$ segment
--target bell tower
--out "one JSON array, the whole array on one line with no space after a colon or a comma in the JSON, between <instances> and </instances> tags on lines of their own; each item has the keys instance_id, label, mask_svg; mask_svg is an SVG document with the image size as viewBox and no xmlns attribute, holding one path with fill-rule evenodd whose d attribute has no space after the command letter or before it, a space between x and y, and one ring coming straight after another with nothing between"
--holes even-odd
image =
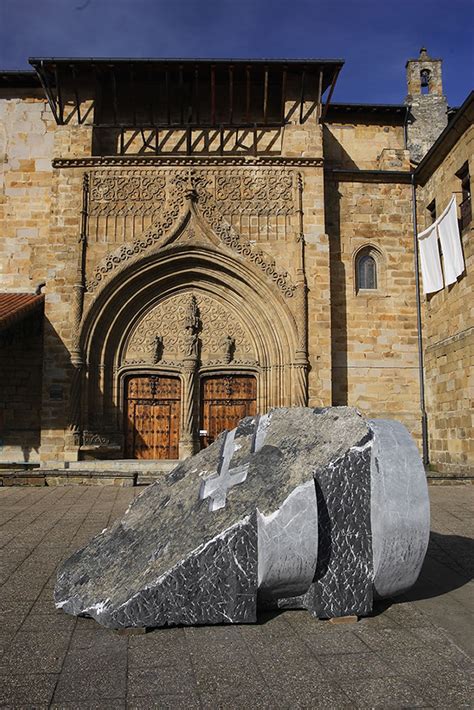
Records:
<instances>
[{"instance_id":1,"label":"bell tower","mask_svg":"<svg viewBox=\"0 0 474 710\"><path fill-rule=\"evenodd\" d=\"M447 124L447 100L443 94L442 77L442 59L432 59L428 54L426 48L422 48L418 59L408 60L406 64L408 93L405 102L409 107L409 115L407 129L407 144L412 161L419 163Z\"/></svg>"}]
</instances>

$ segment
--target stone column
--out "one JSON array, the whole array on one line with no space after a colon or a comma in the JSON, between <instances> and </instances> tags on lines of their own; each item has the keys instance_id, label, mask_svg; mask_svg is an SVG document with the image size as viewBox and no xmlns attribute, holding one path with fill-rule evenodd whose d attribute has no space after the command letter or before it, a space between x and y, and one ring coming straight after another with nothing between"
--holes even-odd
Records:
<instances>
[{"instance_id":1,"label":"stone column","mask_svg":"<svg viewBox=\"0 0 474 710\"><path fill-rule=\"evenodd\" d=\"M85 261L87 241L87 216L89 189L89 176L84 173L83 182L83 193L81 217L81 231L78 242L76 270L76 277L73 286L71 309L72 331L72 336L70 352L70 358L72 369L69 397L68 427L65 438L65 461L79 460L79 448L81 444L81 397L84 362L80 339L80 334L82 318L85 286Z\"/></svg>"},{"instance_id":2,"label":"stone column","mask_svg":"<svg viewBox=\"0 0 474 710\"><path fill-rule=\"evenodd\" d=\"M303 178L300 172L298 178L298 200L299 232L297 238L297 242L299 246L299 261L297 272L296 307L298 335L298 342L292 369L294 374L292 386L293 406L307 406L308 402L308 290L305 266L305 244L303 214Z\"/></svg>"},{"instance_id":3,"label":"stone column","mask_svg":"<svg viewBox=\"0 0 474 710\"><path fill-rule=\"evenodd\" d=\"M197 453L199 442L196 427L197 422L196 411L196 381L199 357L200 343L198 334L201 329L200 315L195 296L192 294L187 305L184 324L183 349L183 360L182 381L183 385L181 423L181 428L179 446L179 454L181 459Z\"/></svg>"},{"instance_id":4,"label":"stone column","mask_svg":"<svg viewBox=\"0 0 474 710\"><path fill-rule=\"evenodd\" d=\"M199 440L196 429L197 422L196 411L196 390L197 368L197 360L192 358L186 358L183 363L183 369L182 384L183 388L182 399L181 428L179 444L179 454L181 459L186 458L197 452Z\"/></svg>"}]
</instances>

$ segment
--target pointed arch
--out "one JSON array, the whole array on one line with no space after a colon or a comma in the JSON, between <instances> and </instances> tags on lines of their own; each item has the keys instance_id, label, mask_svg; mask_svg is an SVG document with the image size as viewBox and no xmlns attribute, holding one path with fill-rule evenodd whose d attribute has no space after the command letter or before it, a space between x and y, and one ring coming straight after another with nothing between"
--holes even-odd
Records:
<instances>
[{"instance_id":1,"label":"pointed arch","mask_svg":"<svg viewBox=\"0 0 474 710\"><path fill-rule=\"evenodd\" d=\"M149 311L176 294L192 292L213 298L227 311L244 322L251 338L256 357L255 367L250 368L258 380L258 409L262 411L274 406L290 406L305 401L306 392L300 392L302 381L297 372L296 355L298 344L297 324L286 299L279 288L267 278L257 266L223 249L216 239L206 238L204 225L191 214L182 223L174 239L136 260L130 261L105 282L88 304L81 331L81 347L87 366L87 376L83 389L83 428L92 431L113 431L120 440L122 409L121 376L123 372L123 351L133 329ZM150 363L142 368L145 372L164 371L180 375L181 368ZM191 243L185 239L185 232L192 229L198 231ZM231 364L223 369L233 369Z\"/></svg>"}]
</instances>

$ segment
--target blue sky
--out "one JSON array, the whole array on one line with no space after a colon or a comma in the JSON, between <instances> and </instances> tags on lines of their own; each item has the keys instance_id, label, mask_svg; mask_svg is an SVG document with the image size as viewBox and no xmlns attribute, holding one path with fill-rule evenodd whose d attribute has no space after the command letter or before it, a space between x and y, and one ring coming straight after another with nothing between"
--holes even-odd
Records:
<instances>
[{"instance_id":1,"label":"blue sky","mask_svg":"<svg viewBox=\"0 0 474 710\"><path fill-rule=\"evenodd\" d=\"M405 63L408 58L417 57L421 46L426 46L431 56L444 58L444 88L450 105L460 105L472 87L474 72L473 31L474 23L474 0L452 0L448 3L437 0L199 0L0 0L0 69L24 69L29 56L225 57L285 57L342 58L346 61L332 101L349 102L402 103L406 94Z\"/></svg>"}]
</instances>

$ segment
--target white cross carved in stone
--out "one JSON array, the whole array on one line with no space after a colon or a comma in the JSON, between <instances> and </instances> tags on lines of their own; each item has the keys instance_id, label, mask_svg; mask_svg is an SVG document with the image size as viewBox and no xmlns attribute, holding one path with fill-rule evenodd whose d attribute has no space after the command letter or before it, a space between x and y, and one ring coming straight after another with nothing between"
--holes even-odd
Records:
<instances>
[{"instance_id":1,"label":"white cross carved in stone","mask_svg":"<svg viewBox=\"0 0 474 710\"><path fill-rule=\"evenodd\" d=\"M235 467L231 469L230 464L235 449L234 442L236 429L226 433L220 465L217 474L201 482L200 495L201 501L210 497L209 510L212 512L225 507L228 490L234 486L245 481L248 474L249 464ZM253 451L256 452L262 447L266 429L269 423L268 414L259 418L254 437L254 442Z\"/></svg>"},{"instance_id":2,"label":"white cross carved in stone","mask_svg":"<svg viewBox=\"0 0 474 710\"><path fill-rule=\"evenodd\" d=\"M227 491L236 484L242 483L246 479L249 466L248 464L230 470L230 464L232 456L234 452L234 441L236 429L226 433L221 460L217 475L201 482L200 497L202 499L210 498L209 511L215 511L224 507L226 503Z\"/></svg>"}]
</instances>

